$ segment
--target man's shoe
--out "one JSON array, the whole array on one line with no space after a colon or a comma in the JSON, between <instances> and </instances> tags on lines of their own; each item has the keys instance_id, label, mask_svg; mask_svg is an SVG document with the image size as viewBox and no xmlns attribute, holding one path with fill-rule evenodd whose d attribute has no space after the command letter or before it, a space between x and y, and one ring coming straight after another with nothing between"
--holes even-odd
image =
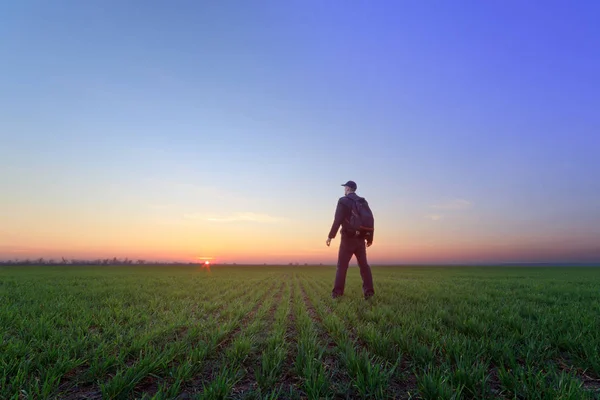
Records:
<instances>
[{"instance_id":1,"label":"man's shoe","mask_svg":"<svg viewBox=\"0 0 600 400\"><path fill-rule=\"evenodd\" d=\"M364 298L366 300L368 300L374 296L373 294L368 294L370 295L365 295Z\"/></svg>"},{"instance_id":2,"label":"man's shoe","mask_svg":"<svg viewBox=\"0 0 600 400\"><path fill-rule=\"evenodd\" d=\"M343 295L333 294L332 295L332 299L335 299L340 297Z\"/></svg>"}]
</instances>

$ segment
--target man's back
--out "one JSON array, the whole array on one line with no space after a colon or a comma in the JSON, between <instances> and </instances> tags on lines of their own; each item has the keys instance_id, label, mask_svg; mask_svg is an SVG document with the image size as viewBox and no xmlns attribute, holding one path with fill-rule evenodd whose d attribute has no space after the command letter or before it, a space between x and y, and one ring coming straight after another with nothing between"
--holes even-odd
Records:
<instances>
[{"instance_id":1,"label":"man's back","mask_svg":"<svg viewBox=\"0 0 600 400\"><path fill-rule=\"evenodd\" d=\"M341 226L341 234L343 237L350 236L356 236L354 229L350 226L350 219L354 200L355 201L367 201L355 193L351 192L344 196L339 198L334 219L329 235L330 238L335 238ZM372 233L368 239L363 233L361 237L369 240L369 245L372 241Z\"/></svg>"}]
</instances>

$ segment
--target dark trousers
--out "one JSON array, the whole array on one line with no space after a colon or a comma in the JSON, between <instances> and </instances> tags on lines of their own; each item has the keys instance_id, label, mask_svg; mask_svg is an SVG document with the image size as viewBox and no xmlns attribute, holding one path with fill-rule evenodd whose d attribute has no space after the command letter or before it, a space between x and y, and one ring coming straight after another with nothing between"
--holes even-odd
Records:
<instances>
[{"instance_id":1,"label":"dark trousers","mask_svg":"<svg viewBox=\"0 0 600 400\"><path fill-rule=\"evenodd\" d=\"M370 296L374 294L373 282L371 270L367 261L366 248L366 244L364 238L345 237L342 236L339 251L336 275L334 286L332 293L333 297L343 295L348 267L352 256L355 255L359 266L363 284L363 295Z\"/></svg>"}]
</instances>

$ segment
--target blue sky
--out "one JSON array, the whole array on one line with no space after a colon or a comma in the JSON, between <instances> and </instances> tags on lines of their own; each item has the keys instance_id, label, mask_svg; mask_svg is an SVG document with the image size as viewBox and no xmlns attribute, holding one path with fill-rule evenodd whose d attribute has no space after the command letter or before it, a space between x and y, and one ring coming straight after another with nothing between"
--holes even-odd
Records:
<instances>
[{"instance_id":1,"label":"blue sky","mask_svg":"<svg viewBox=\"0 0 600 400\"><path fill-rule=\"evenodd\" d=\"M596 2L477 2L473 1L381 2L304 1L210 2L25 1L0 4L0 50L5 56L0 66L0 188L0 257L55 256L61 254L90 257L109 255L182 259L204 256L226 261L335 261L336 250L323 247L342 182L352 178L372 205L377 221L377 241L369 255L374 262L600 261L600 160L600 77L600 5Z\"/></svg>"}]
</instances>

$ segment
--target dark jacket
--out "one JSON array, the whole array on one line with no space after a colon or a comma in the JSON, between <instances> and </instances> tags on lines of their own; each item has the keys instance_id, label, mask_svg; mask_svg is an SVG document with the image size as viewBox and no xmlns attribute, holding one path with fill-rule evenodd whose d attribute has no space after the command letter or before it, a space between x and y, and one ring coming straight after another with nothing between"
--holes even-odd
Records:
<instances>
[{"instance_id":1,"label":"dark jacket","mask_svg":"<svg viewBox=\"0 0 600 400\"><path fill-rule=\"evenodd\" d=\"M341 197L338 201L332 226L328 237L332 239L336 237L338 231L342 226L341 233L342 237L354 237L354 233L349 228L349 222L351 214L353 199L360 199L360 197L354 193L349 193L347 196ZM371 234L368 239L370 244L372 242L374 234Z\"/></svg>"}]
</instances>

